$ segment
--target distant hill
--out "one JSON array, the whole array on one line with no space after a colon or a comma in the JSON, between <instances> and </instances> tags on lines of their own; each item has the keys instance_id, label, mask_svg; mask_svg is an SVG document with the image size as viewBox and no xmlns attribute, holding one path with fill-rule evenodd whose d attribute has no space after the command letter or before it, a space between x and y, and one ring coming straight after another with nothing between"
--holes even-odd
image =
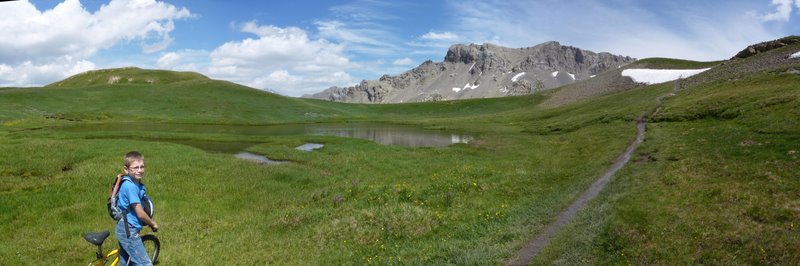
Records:
<instances>
[{"instance_id":1,"label":"distant hill","mask_svg":"<svg viewBox=\"0 0 800 266\"><path fill-rule=\"evenodd\" d=\"M132 67L125 67L123 68L105 69L88 71L75 75L63 80L47 85L49 87L86 86L101 85L124 84L167 84L184 81L195 80L209 80L209 78L201 74L194 72L181 72L161 70L151 70Z\"/></svg>"},{"instance_id":2,"label":"distant hill","mask_svg":"<svg viewBox=\"0 0 800 266\"><path fill-rule=\"evenodd\" d=\"M398 121L412 115L432 118L459 115L480 115L529 106L533 97L510 99L493 99L451 102L446 107L436 103L424 103L404 105L377 105L351 104L311 99L288 97L222 80L214 80L197 73L134 68L128 67L84 72L44 87L22 88L0 88L0 128L5 125L38 127L55 123L92 122L123 122L140 121L170 123L253 124L303 123L307 122L332 121L343 119L358 120L362 119Z\"/></svg>"},{"instance_id":3,"label":"distant hill","mask_svg":"<svg viewBox=\"0 0 800 266\"><path fill-rule=\"evenodd\" d=\"M353 87L341 88L334 87L319 93L303 97L354 103L385 103L418 102L522 95L557 87L578 81L590 79L603 72L619 68L634 61L634 58L606 53L598 53L569 46L564 46L557 42L546 42L533 47L521 48L508 48L490 44L478 45L474 44L466 45L457 44L450 47L443 62L435 63L429 60L415 68L396 76L383 75L379 80L365 80Z\"/></svg>"},{"instance_id":4,"label":"distant hill","mask_svg":"<svg viewBox=\"0 0 800 266\"><path fill-rule=\"evenodd\" d=\"M335 118L348 114L337 107L344 104L310 99L291 98L222 80L215 80L194 72L181 72L128 67L87 71L40 88L0 88L0 122L23 120L35 123L51 121L92 122L139 121L197 123L267 124L287 122L301 122Z\"/></svg>"}]
</instances>

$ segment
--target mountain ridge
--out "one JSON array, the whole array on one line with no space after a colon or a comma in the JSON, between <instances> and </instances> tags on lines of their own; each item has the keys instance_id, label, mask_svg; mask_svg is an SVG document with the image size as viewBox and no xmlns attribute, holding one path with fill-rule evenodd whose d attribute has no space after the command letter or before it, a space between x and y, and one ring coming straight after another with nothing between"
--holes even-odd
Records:
<instances>
[{"instance_id":1,"label":"mountain ridge","mask_svg":"<svg viewBox=\"0 0 800 266\"><path fill-rule=\"evenodd\" d=\"M342 88L333 87L319 93L302 96L308 98L313 98L352 103L386 103L417 102L522 95L557 87L577 81L591 78L610 69L619 68L636 60L628 56L615 55L605 52L596 53L571 46L562 45L554 40L531 47L519 48L511 48L490 44L455 44L450 47L442 62L426 61L414 68L395 76L385 75L376 80L365 80L354 86Z\"/></svg>"}]
</instances>

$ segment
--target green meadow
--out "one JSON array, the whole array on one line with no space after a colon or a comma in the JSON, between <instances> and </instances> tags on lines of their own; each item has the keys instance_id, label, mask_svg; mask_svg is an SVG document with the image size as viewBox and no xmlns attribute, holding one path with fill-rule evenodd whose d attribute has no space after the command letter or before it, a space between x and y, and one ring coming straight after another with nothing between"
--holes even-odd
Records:
<instances>
[{"instance_id":1,"label":"green meadow","mask_svg":"<svg viewBox=\"0 0 800 266\"><path fill-rule=\"evenodd\" d=\"M10 264L82 264L93 260L95 248L81 237L87 231L113 230L114 223L104 210L111 178L121 171L123 154L134 149L144 153L148 171L143 180L156 206L155 217L162 229L156 234L162 242L160 261L163 265L222 264L327 265L352 264L444 264L471 265L504 264L598 178L635 137L635 120L648 117L647 138L631 161L585 209L557 235L534 262L544 264L800 264L800 177L797 170L800 157L800 76L781 70L759 72L740 79L718 80L683 89L665 100L655 116L656 98L673 91L672 83L647 86L557 107L540 107L546 95L409 104L365 105L288 98L193 74L128 68L87 73L41 88L9 88L0 90L0 196L1 261ZM432 130L462 132L476 137L468 144L454 144L444 148L392 146L354 138L309 135L277 136L202 131L197 124L235 127L334 122L373 122L411 125ZM266 166L182 143L193 142L241 145L243 150L291 163ZM63 127L112 123L157 123L177 130L65 131ZM709 64L653 58L648 66L704 66ZM293 148L309 142L325 144L324 148L308 153ZM113 236L106 241L106 250L117 245ZM112 84L104 82L115 76L125 77Z\"/></svg>"},{"instance_id":2,"label":"green meadow","mask_svg":"<svg viewBox=\"0 0 800 266\"><path fill-rule=\"evenodd\" d=\"M687 89L665 100L664 108L648 126L647 138L632 160L574 222L563 230L537 259L535 264L757 264L797 265L800 260L800 157L800 76L779 70L734 81L718 82Z\"/></svg>"}]
</instances>

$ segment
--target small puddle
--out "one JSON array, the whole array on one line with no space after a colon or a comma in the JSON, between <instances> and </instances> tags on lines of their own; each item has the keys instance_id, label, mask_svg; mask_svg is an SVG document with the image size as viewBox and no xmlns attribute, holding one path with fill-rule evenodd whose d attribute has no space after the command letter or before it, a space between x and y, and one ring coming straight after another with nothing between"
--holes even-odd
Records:
<instances>
[{"instance_id":1,"label":"small puddle","mask_svg":"<svg viewBox=\"0 0 800 266\"><path fill-rule=\"evenodd\" d=\"M313 143L306 143L295 148L295 149L302 151L310 151L322 148L325 146L323 144Z\"/></svg>"},{"instance_id":2,"label":"small puddle","mask_svg":"<svg viewBox=\"0 0 800 266\"><path fill-rule=\"evenodd\" d=\"M240 152L234 155L237 158L246 160L253 161L260 164L280 164L289 163L285 161L280 161L272 160L268 158L265 156L251 153L247 152Z\"/></svg>"}]
</instances>

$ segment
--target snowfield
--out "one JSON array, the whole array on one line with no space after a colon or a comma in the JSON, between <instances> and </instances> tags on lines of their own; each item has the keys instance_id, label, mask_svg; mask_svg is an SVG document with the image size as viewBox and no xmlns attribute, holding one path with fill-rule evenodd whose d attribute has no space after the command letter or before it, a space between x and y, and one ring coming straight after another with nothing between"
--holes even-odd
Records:
<instances>
[{"instance_id":1,"label":"snowfield","mask_svg":"<svg viewBox=\"0 0 800 266\"><path fill-rule=\"evenodd\" d=\"M522 76L526 74L525 72L522 72L518 74L513 77L512 77L511 81L514 82L515 82Z\"/></svg>"},{"instance_id":2,"label":"snowfield","mask_svg":"<svg viewBox=\"0 0 800 266\"><path fill-rule=\"evenodd\" d=\"M797 52L789 56L789 58L800 58L800 51L798 52Z\"/></svg>"},{"instance_id":3,"label":"snowfield","mask_svg":"<svg viewBox=\"0 0 800 266\"><path fill-rule=\"evenodd\" d=\"M627 69L622 71L622 76L630 77L633 81L639 83L654 84L661 83L682 78L686 78L703 72L711 68L706 68L704 69Z\"/></svg>"}]
</instances>

